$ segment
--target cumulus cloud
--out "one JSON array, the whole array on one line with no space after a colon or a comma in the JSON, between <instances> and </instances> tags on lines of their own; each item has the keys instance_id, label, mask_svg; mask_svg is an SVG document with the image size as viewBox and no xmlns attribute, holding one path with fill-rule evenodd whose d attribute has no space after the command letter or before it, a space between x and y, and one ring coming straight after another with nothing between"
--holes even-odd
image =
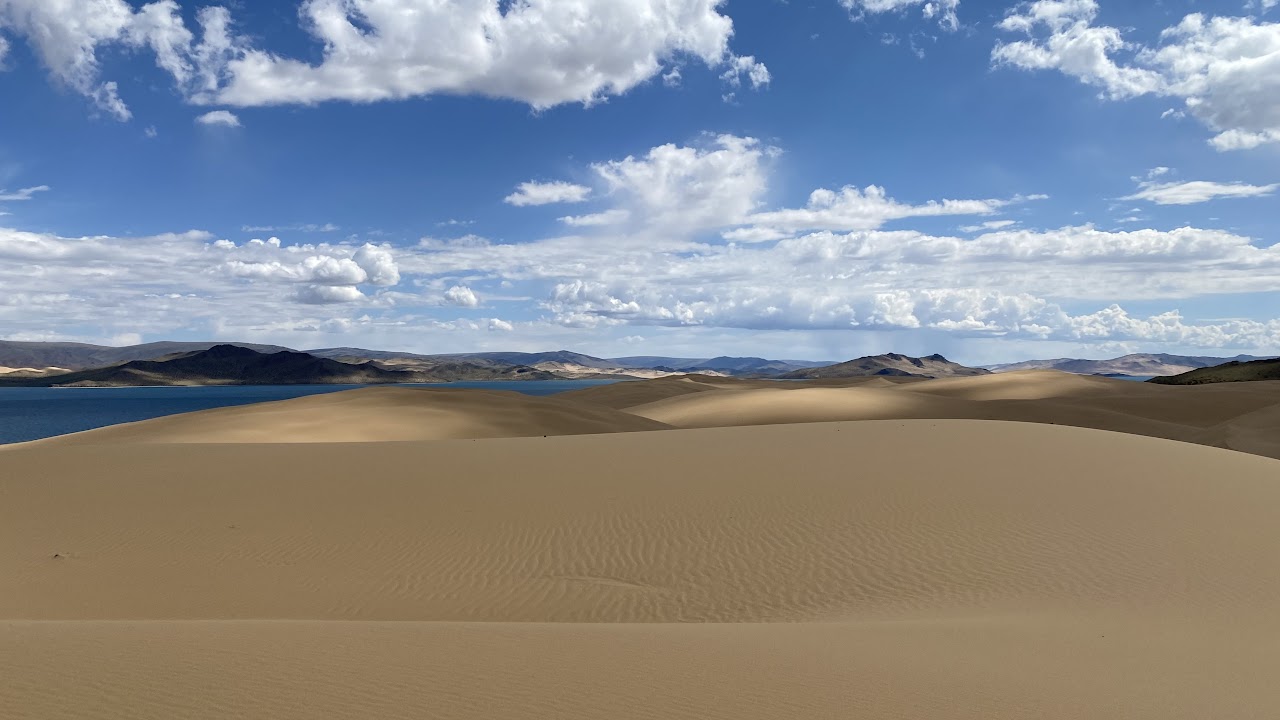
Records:
<instances>
[{"instance_id":1,"label":"cumulus cloud","mask_svg":"<svg viewBox=\"0 0 1280 720\"><path fill-rule=\"evenodd\" d=\"M726 81L738 86L744 77L756 88L768 83L769 70L752 56L738 56L728 48L734 23L720 11L725 0L527 0L516 4L501 0L303 0L298 11L303 30L325 49L319 62L285 56L235 34L232 14L224 7L204 7L197 14L200 37L186 26L176 0L159 0L135 9L127 0L79 0L72 11L65 0L6 0L0 4L0 31L26 38L54 77L93 100L102 110L123 121L132 117L114 82L101 80L97 53L107 45L150 50L157 63L192 102L236 107L340 101L370 102L447 94L475 95L516 100L540 109L571 102L590 104L620 94L690 61L721 70Z\"/></svg>"},{"instance_id":2,"label":"cumulus cloud","mask_svg":"<svg viewBox=\"0 0 1280 720\"><path fill-rule=\"evenodd\" d=\"M650 224L694 230L737 224L756 208L766 188L765 159L777 155L779 151L753 138L719 134L700 145L682 146L667 144L653 148L641 156L595 164L591 168L605 184L616 201L635 216Z\"/></svg>"},{"instance_id":3,"label":"cumulus cloud","mask_svg":"<svg viewBox=\"0 0 1280 720\"><path fill-rule=\"evenodd\" d=\"M1187 15L1181 22L1160 32L1159 44L1148 46L1126 40L1120 28L1094 24L1099 10L1096 0L1038 0L1016 6L998 26L1001 30L1026 34L1029 39L998 44L991 55L994 64L1028 70L1057 70L1099 88L1103 96L1114 101L1149 95L1182 99L1186 111L1217 133L1209 142L1219 150L1240 150L1280 140L1280 87L1280 25L1248 17L1208 17L1199 13Z\"/></svg>"},{"instance_id":4,"label":"cumulus cloud","mask_svg":"<svg viewBox=\"0 0 1280 720\"><path fill-rule=\"evenodd\" d=\"M153 52L157 66L171 75L180 88L187 89L198 73L217 73L212 70L197 71L194 65L205 64L216 57L215 46L226 39L210 34L210 26L204 21L227 12L219 7L201 10L200 20L205 30L204 39L199 43L183 23L180 8L175 0L158 0L136 9L124 0L82 0L72 3L49 0L5 0L0 6L0 32L22 36L54 78L92 100L99 109L120 120L128 120L133 115L119 95L117 83L100 79L98 52L104 46L117 45L133 49L147 48Z\"/></svg>"},{"instance_id":5,"label":"cumulus cloud","mask_svg":"<svg viewBox=\"0 0 1280 720\"><path fill-rule=\"evenodd\" d=\"M293 296L301 303L316 305L354 303L364 299L364 294L357 288L353 286L307 285L298 289Z\"/></svg>"},{"instance_id":6,"label":"cumulus cloud","mask_svg":"<svg viewBox=\"0 0 1280 720\"><path fill-rule=\"evenodd\" d=\"M212 126L241 127L240 119L234 114L225 110L216 110L198 116L195 121L200 124Z\"/></svg>"},{"instance_id":7,"label":"cumulus cloud","mask_svg":"<svg viewBox=\"0 0 1280 720\"><path fill-rule=\"evenodd\" d=\"M921 8L922 15L927 19L937 19L938 23L946 29L954 31L959 27L957 11L961 0L839 0L840 5L851 12L854 16L860 18L868 14L878 14L890 12L901 12L908 9Z\"/></svg>"},{"instance_id":8,"label":"cumulus cloud","mask_svg":"<svg viewBox=\"0 0 1280 720\"><path fill-rule=\"evenodd\" d=\"M1261 186L1238 182L1224 183L1204 181L1170 182L1162 183L1150 181L1139 182L1139 191L1121 199L1144 200L1160 205L1187 205L1201 203L1220 198L1239 198L1265 196L1270 195L1280 188L1280 183Z\"/></svg>"},{"instance_id":9,"label":"cumulus cloud","mask_svg":"<svg viewBox=\"0 0 1280 720\"><path fill-rule=\"evenodd\" d=\"M480 303L479 299L471 288L464 286L452 286L444 294L444 299L447 304L460 307L471 308L478 307Z\"/></svg>"},{"instance_id":10,"label":"cumulus cloud","mask_svg":"<svg viewBox=\"0 0 1280 720\"><path fill-rule=\"evenodd\" d=\"M591 193L591 188L563 181L543 182L530 181L522 183L517 187L516 191L504 198L504 202L511 205L520 207L564 203L577 203L585 201Z\"/></svg>"},{"instance_id":11,"label":"cumulus cloud","mask_svg":"<svg viewBox=\"0 0 1280 720\"><path fill-rule=\"evenodd\" d=\"M104 337L126 331L150 336L179 328L245 338L366 333L375 338L405 327L417 332L524 333L541 344L588 328L602 335L635 335L639 328L701 328L708 332L831 331L917 329L963 337L1082 342L1142 342L1191 347L1272 348L1280 344L1280 321L1268 318L1232 320L1195 319L1178 312L1187 298L1272 292L1280 283L1280 247L1229 231L1192 227L1106 231L1087 224L1032 231L996 218L974 224L964 237L880 227L886 218L986 213L1004 203L1027 199L896 202L883 192L826 191L802 208L761 209L769 184L767 149L748 139L723 136L689 147L671 145L591 168L611 190L603 199L632 214L624 224L577 225L571 235L502 243L475 236L423 240L412 246L337 243L289 244L275 238L238 243L195 231L137 238L98 236L75 238L0 228L0 324L10 333L46 334L51 326ZM480 300L518 312L521 322L484 318L438 318L442 313L480 306ZM1158 310L1134 314L1133 302ZM1167 174L1156 172L1138 181L1153 182Z\"/></svg>"}]
</instances>

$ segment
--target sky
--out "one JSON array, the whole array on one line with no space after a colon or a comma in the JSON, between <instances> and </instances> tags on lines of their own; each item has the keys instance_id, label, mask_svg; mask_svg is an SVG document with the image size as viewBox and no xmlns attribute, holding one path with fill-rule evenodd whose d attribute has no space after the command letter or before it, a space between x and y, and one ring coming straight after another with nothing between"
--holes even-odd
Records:
<instances>
[{"instance_id":1,"label":"sky","mask_svg":"<svg viewBox=\"0 0 1280 720\"><path fill-rule=\"evenodd\" d=\"M831 361L889 351L944 355L971 364L1058 357L1106 357L1132 352L1280 354L1280 0L530 0L0 0L0 339L128 344L161 340L238 340L308 348L347 346L422 352L570 349L594 355L757 356Z\"/></svg>"}]
</instances>

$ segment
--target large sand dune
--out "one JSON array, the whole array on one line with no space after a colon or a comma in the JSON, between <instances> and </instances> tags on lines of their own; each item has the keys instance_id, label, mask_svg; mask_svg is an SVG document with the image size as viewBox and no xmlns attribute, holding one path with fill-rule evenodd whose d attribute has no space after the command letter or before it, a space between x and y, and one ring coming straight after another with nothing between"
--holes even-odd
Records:
<instances>
[{"instance_id":1,"label":"large sand dune","mask_svg":"<svg viewBox=\"0 0 1280 720\"><path fill-rule=\"evenodd\" d=\"M1151 386L1047 373L923 382L773 383L668 379L598 388L552 399L383 388L168 418L0 449L0 718L417 718L667 718L1115 719L1272 718L1280 704L1280 462L1273 459L1280 390L1258 382L1249 391ZM1022 423L970 419L1021 414ZM1087 422L1126 433L1061 426Z\"/></svg>"}]
</instances>

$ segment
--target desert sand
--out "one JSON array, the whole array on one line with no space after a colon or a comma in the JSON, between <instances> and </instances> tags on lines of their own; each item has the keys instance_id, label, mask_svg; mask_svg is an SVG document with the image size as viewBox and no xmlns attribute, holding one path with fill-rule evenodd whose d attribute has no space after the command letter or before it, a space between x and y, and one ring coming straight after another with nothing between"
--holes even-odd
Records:
<instances>
[{"instance_id":1,"label":"desert sand","mask_svg":"<svg viewBox=\"0 0 1280 720\"><path fill-rule=\"evenodd\" d=\"M601 387L545 399L433 389L377 388L168 418L0 448L0 718L920 718L1274 718L1280 696L1280 460L1280 383L1171 388L1033 372L926 382L774 383L679 377Z\"/></svg>"}]
</instances>

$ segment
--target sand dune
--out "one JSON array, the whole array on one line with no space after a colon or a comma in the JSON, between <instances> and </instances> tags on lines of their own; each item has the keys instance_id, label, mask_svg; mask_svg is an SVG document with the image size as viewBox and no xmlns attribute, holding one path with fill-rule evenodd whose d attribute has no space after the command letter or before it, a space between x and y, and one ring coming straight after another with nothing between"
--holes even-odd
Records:
<instances>
[{"instance_id":1,"label":"sand dune","mask_svg":"<svg viewBox=\"0 0 1280 720\"><path fill-rule=\"evenodd\" d=\"M97 443L330 443L413 441L444 439L570 435L667 429L664 424L606 408L569 403L554 397L531 397L513 392L432 388L376 387L261 404L216 409L103 428L43 441L58 444Z\"/></svg>"},{"instance_id":2,"label":"sand dune","mask_svg":"<svg viewBox=\"0 0 1280 720\"><path fill-rule=\"evenodd\" d=\"M657 391L646 397L639 386L629 392L633 405L614 405L622 410L676 427L690 428L877 419L981 419L1069 425L1191 442L1280 458L1280 382L1173 387L1048 371L1024 371L968 378L942 379L909 383L815 387L809 383L711 387L715 392L670 396Z\"/></svg>"},{"instance_id":3,"label":"sand dune","mask_svg":"<svg viewBox=\"0 0 1280 720\"><path fill-rule=\"evenodd\" d=\"M1265 717L1280 701L1273 677L1278 660L1280 462L1229 451L1107 432L1021 423L905 420L467 441L329 444L29 444L0 451L0 689L4 717L75 717L87 706L103 717L498 717L743 718L864 716L881 718L1132 718Z\"/></svg>"},{"instance_id":4,"label":"sand dune","mask_svg":"<svg viewBox=\"0 0 1280 720\"><path fill-rule=\"evenodd\" d=\"M675 378L598 387L549 399L471 390L377 388L179 416L0 448L0 718L643 718L1128 719L1271 718L1280 703L1280 529L1280 461L1257 455L1279 455L1280 383L1175 388L1034 371L902 384L881 378L805 383Z\"/></svg>"}]
</instances>

